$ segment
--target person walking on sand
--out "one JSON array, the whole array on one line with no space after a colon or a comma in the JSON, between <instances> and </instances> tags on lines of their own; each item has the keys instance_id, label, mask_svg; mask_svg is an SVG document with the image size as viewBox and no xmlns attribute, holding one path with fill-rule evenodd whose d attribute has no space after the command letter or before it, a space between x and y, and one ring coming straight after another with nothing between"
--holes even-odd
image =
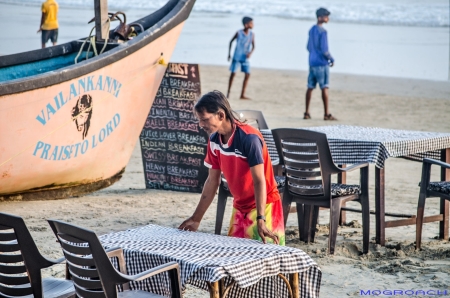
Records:
<instances>
[{"instance_id":1,"label":"person walking on sand","mask_svg":"<svg viewBox=\"0 0 450 298\"><path fill-rule=\"evenodd\" d=\"M42 32L41 39L42 44L42 48L45 48L48 40L52 40L51 41L54 47L57 43L58 33L58 27L59 27L57 18L58 10L58 3L54 0L46 0L41 7L42 14L40 27L37 33Z\"/></svg>"},{"instance_id":2,"label":"person walking on sand","mask_svg":"<svg viewBox=\"0 0 450 298\"><path fill-rule=\"evenodd\" d=\"M312 27L309 32L309 36L307 48L309 52L309 71L306 98L306 107L304 115L304 119L311 119L309 112L309 108L313 89L315 89L317 82L322 92L322 98L324 106L324 120L338 120L329 113L328 103L329 75L329 67L334 66L334 60L329 52L328 48L327 31L323 28L322 24L328 22L330 13L326 8L319 8L316 12L317 20L317 24Z\"/></svg>"},{"instance_id":3,"label":"person walking on sand","mask_svg":"<svg viewBox=\"0 0 450 298\"><path fill-rule=\"evenodd\" d=\"M229 98L231 88L236 71L240 63L241 68L241 72L244 72L245 74L242 90L240 98L244 100L249 98L245 96L246 89L250 75L250 67L249 60L255 48L255 41L254 34L251 30L253 27L253 19L249 17L244 17L242 21L245 29L240 30L234 35L229 44L228 61L230 61L231 57L231 49L233 41L236 40L236 45L231 64L230 69L231 74L230 75L227 96Z\"/></svg>"},{"instance_id":4,"label":"person walking on sand","mask_svg":"<svg viewBox=\"0 0 450 298\"><path fill-rule=\"evenodd\" d=\"M207 152L204 163L209 169L209 174L204 186L200 200L194 213L180 225L179 229L193 231L197 230L204 215L214 198L220 183L222 172L228 182L229 188L234 198L232 215L228 235L234 237L255 239L265 243L269 242L281 245L285 245L284 223L283 210L280 195L278 191L267 147L259 130L238 120L231 108L227 98L220 91L212 91L202 96L194 107L194 111L199 121L199 126L210 135L207 147Z\"/></svg>"}]
</instances>

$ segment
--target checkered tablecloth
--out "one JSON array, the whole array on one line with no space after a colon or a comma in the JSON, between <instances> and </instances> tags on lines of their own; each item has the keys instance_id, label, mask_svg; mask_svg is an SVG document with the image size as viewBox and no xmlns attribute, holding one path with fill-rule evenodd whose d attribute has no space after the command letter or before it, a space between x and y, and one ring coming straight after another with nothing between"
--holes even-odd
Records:
<instances>
[{"instance_id":1,"label":"checkered tablecloth","mask_svg":"<svg viewBox=\"0 0 450 298\"><path fill-rule=\"evenodd\" d=\"M327 137L334 162L337 164L353 164L363 162L373 163L379 168L383 168L386 159L390 157L402 157L419 161L426 157L436 159L440 159L441 155L440 149L450 148L450 133L442 133L388 129L372 127L368 127L341 125L335 125L331 126L309 127L301 128L325 133ZM269 133L266 130L264 137Z\"/></svg>"},{"instance_id":2,"label":"checkered tablecloth","mask_svg":"<svg viewBox=\"0 0 450 298\"><path fill-rule=\"evenodd\" d=\"M255 240L235 238L218 235L185 231L153 225L104 235L99 238L105 248L122 247L124 251L128 274L135 274L171 261L176 261L180 267L182 288L187 284L191 284L206 290L208 289L207 282L213 282L224 279L226 285L230 284L233 279L236 283L227 297L240 297L244 298L273 297L284 298L288 296L285 284L276 274L281 273L287 275L298 272L299 276L300 297L319 297L321 277L321 272L318 266L306 253L298 249L269 244L265 245ZM170 295L170 284L167 275L160 275L155 278L151 278L140 282L131 283L131 288L149 291L162 295Z\"/></svg>"}]
</instances>

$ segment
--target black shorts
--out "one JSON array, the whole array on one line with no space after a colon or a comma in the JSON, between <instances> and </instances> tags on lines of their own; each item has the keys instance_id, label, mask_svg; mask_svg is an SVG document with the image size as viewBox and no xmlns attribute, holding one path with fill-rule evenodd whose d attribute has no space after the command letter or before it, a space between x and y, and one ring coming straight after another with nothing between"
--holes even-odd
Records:
<instances>
[{"instance_id":1,"label":"black shorts","mask_svg":"<svg viewBox=\"0 0 450 298\"><path fill-rule=\"evenodd\" d=\"M43 44L47 43L48 40L51 40L52 43L56 43L57 42L58 34L58 29L53 29L55 30L42 30L42 34L41 39Z\"/></svg>"}]
</instances>

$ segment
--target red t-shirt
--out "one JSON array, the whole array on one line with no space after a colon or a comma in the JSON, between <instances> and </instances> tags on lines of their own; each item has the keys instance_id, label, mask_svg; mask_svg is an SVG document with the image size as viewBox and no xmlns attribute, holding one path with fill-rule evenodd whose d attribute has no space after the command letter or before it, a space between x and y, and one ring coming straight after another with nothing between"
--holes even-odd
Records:
<instances>
[{"instance_id":1,"label":"red t-shirt","mask_svg":"<svg viewBox=\"0 0 450 298\"><path fill-rule=\"evenodd\" d=\"M235 123L235 129L227 144L223 144L219 133L214 133L210 136L207 149L207 154L204 163L208 168L217 169L222 171L226 180L227 180L230 191L234 198L233 206L241 212L248 212L256 207L254 188L250 167L252 167L263 163L265 176L267 197L266 204L280 200L280 196L277 187L273 172L272 165L266 144L259 130L249 125L239 123Z\"/></svg>"}]
</instances>

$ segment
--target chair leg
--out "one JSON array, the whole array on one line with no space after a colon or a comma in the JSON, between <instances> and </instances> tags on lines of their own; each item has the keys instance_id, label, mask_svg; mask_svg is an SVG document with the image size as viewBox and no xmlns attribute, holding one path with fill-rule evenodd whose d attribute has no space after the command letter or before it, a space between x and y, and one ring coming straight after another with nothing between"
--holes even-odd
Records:
<instances>
[{"instance_id":1,"label":"chair leg","mask_svg":"<svg viewBox=\"0 0 450 298\"><path fill-rule=\"evenodd\" d=\"M341 201L337 199L333 199L335 200L331 200L330 213L330 218L329 239L329 254L334 254L335 247L340 216L341 205Z\"/></svg>"},{"instance_id":2,"label":"chair leg","mask_svg":"<svg viewBox=\"0 0 450 298\"><path fill-rule=\"evenodd\" d=\"M365 167L360 170L360 174L361 194L359 197L359 202L361 203L362 211L363 235L363 254L367 254L369 250L370 230L370 216L369 193L369 171L368 167Z\"/></svg>"},{"instance_id":3,"label":"chair leg","mask_svg":"<svg viewBox=\"0 0 450 298\"><path fill-rule=\"evenodd\" d=\"M315 225L313 228L313 218L314 206L308 205L304 205L304 211L303 228L304 234L303 239L306 243L310 243L312 240L312 230L315 229Z\"/></svg>"},{"instance_id":4,"label":"chair leg","mask_svg":"<svg viewBox=\"0 0 450 298\"><path fill-rule=\"evenodd\" d=\"M282 201L283 211L284 221L284 225L286 228L287 224L287 220L288 218L291 205L292 199L286 188L284 194L283 192Z\"/></svg>"},{"instance_id":5,"label":"chair leg","mask_svg":"<svg viewBox=\"0 0 450 298\"><path fill-rule=\"evenodd\" d=\"M370 231L370 213L369 198L366 196L360 196L360 200L362 209L362 213L363 233L363 254L364 254L368 253L369 249Z\"/></svg>"},{"instance_id":6,"label":"chair leg","mask_svg":"<svg viewBox=\"0 0 450 298\"><path fill-rule=\"evenodd\" d=\"M421 191L419 195L416 223L416 249L420 249L421 247L422 230L423 226L424 210L425 206L426 194Z\"/></svg>"},{"instance_id":7,"label":"chair leg","mask_svg":"<svg viewBox=\"0 0 450 298\"><path fill-rule=\"evenodd\" d=\"M427 162L423 162L422 171L422 176L420 184L420 188L418 204L416 222L416 249L421 249L421 243L423 223L425 203L427 196L427 188L430 182L431 170L431 164ZM441 213L442 215L442 208Z\"/></svg>"},{"instance_id":8,"label":"chair leg","mask_svg":"<svg viewBox=\"0 0 450 298\"><path fill-rule=\"evenodd\" d=\"M220 235L221 233L223 221L227 200L229 193L229 192L225 190L221 185L219 189L218 199L216 217L215 228L215 234Z\"/></svg>"},{"instance_id":9,"label":"chair leg","mask_svg":"<svg viewBox=\"0 0 450 298\"><path fill-rule=\"evenodd\" d=\"M304 219L305 221L304 205L300 203L296 203L296 207L297 217L299 232L299 237L300 241L307 241L304 239L306 239L305 235L307 235L306 233Z\"/></svg>"},{"instance_id":10,"label":"chair leg","mask_svg":"<svg viewBox=\"0 0 450 298\"><path fill-rule=\"evenodd\" d=\"M318 206L314 206L312 221L311 232L311 241L314 242L315 238L316 227L318 222L319 212L320 207Z\"/></svg>"},{"instance_id":11,"label":"chair leg","mask_svg":"<svg viewBox=\"0 0 450 298\"><path fill-rule=\"evenodd\" d=\"M180 284L180 275L178 267L170 270L169 269L168 273L171 285L171 290L172 294L171 297L174 298L182 297L182 290Z\"/></svg>"}]
</instances>

